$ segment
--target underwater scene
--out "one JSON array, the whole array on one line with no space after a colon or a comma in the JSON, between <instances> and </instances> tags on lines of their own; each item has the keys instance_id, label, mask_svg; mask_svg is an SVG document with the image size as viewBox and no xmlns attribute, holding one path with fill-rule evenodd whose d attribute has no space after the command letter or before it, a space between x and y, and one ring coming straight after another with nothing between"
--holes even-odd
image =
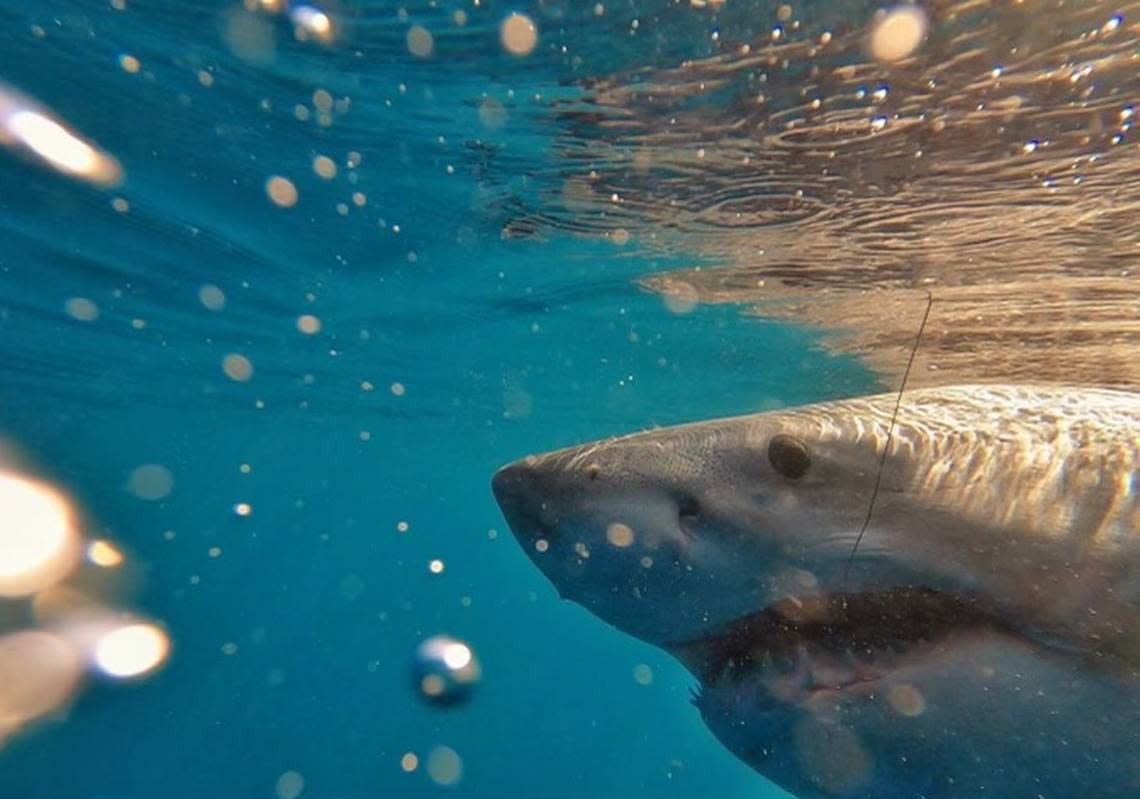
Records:
<instances>
[{"instance_id":1,"label":"underwater scene","mask_svg":"<svg viewBox=\"0 0 1140 799\"><path fill-rule=\"evenodd\" d=\"M1108 799L1140 796L1140 138L1140 3L1063 0L597 0L5 0L0 6L0 799L372 799L378 797L716 799Z\"/></svg>"}]
</instances>

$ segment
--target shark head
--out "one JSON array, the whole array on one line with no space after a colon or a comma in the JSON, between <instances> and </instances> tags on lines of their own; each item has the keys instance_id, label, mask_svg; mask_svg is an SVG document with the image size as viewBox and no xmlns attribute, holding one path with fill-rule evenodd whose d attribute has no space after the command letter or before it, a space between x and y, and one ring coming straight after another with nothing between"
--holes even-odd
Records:
<instances>
[{"instance_id":1,"label":"shark head","mask_svg":"<svg viewBox=\"0 0 1140 799\"><path fill-rule=\"evenodd\" d=\"M732 420L663 429L530 457L504 467L493 477L493 492L521 546L559 592L618 628L651 643L664 646L721 632L733 621L786 598L816 593L824 582L836 582L845 568L867 510L878 461L873 442L830 438L813 423L794 414L764 414L742 425ZM877 547L870 538L860 547L864 561Z\"/></svg>"},{"instance_id":2,"label":"shark head","mask_svg":"<svg viewBox=\"0 0 1140 799\"><path fill-rule=\"evenodd\" d=\"M1076 550L1040 514L1062 500L1079 509L1115 507L1132 495L1102 493L1112 481L1073 481L1090 487L1044 503L1049 487L1034 470L1026 483L1012 466L1029 460L1024 448L1037 446L1034 429L987 432L980 425L998 414L978 401L978 418L938 426L962 398L950 391L922 425L901 426L889 458L883 458L894 398L875 398L660 429L535 456L505 466L492 478L494 494L522 548L561 594L619 629L670 652L701 681L696 704L713 734L750 765L801 796L881 796L1036 795L1039 777L1056 786L1121 786L1122 796L1140 786L1140 760L1131 754L1140 720L1134 652L1106 641L1137 640L1134 604L1110 587L1134 584L1136 552ZM1061 739L1118 754L1077 768L1047 755ZM922 417L922 397L905 414ZM966 423L979 425L970 437L958 434ZM1057 436L1045 433L1040 440L1057 447ZM1016 425L1030 416L1010 413Z\"/></svg>"}]
</instances>

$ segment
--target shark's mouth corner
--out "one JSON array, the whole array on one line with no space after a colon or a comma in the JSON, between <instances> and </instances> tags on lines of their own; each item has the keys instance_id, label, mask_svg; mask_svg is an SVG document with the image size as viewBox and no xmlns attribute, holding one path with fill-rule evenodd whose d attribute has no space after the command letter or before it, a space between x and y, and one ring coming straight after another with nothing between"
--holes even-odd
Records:
<instances>
[{"instance_id":1,"label":"shark's mouth corner","mask_svg":"<svg viewBox=\"0 0 1140 799\"><path fill-rule=\"evenodd\" d=\"M667 645L705 685L730 683L759 677L775 701L801 702L826 693L868 691L887 675L936 654L952 636L982 632L1025 640L1020 634L976 597L946 593L926 588L897 588L878 592L819 595L785 599L730 623L718 634Z\"/></svg>"}]
</instances>

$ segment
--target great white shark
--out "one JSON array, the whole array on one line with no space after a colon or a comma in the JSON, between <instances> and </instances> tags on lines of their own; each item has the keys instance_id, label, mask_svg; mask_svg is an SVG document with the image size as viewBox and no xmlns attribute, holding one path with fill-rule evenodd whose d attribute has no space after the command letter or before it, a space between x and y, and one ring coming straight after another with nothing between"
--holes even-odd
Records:
<instances>
[{"instance_id":1,"label":"great white shark","mask_svg":"<svg viewBox=\"0 0 1140 799\"><path fill-rule=\"evenodd\" d=\"M491 481L495 496L520 545L561 594L609 623L674 655L700 681L693 700L708 727L725 746L767 778L801 797L874 797L878 799L1137 797L1140 785L1140 394L1067 386L963 385L852 399L658 429L525 458L500 469Z\"/></svg>"}]
</instances>

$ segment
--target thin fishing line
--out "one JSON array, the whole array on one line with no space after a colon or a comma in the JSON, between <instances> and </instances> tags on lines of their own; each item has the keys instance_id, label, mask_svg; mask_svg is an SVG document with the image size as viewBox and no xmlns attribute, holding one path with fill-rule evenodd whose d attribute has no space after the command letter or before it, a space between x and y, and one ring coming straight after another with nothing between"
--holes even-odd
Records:
<instances>
[{"instance_id":1,"label":"thin fishing line","mask_svg":"<svg viewBox=\"0 0 1140 799\"><path fill-rule=\"evenodd\" d=\"M927 291L927 305L913 344L911 352L902 377L884 447L880 456L876 478L867 511L861 527L848 558L844 573L844 582L847 581L854 556L869 525L880 489L886 458L891 448L894 432L903 394L917 353L918 347L930 314L933 302L933 294Z\"/></svg>"}]
</instances>

